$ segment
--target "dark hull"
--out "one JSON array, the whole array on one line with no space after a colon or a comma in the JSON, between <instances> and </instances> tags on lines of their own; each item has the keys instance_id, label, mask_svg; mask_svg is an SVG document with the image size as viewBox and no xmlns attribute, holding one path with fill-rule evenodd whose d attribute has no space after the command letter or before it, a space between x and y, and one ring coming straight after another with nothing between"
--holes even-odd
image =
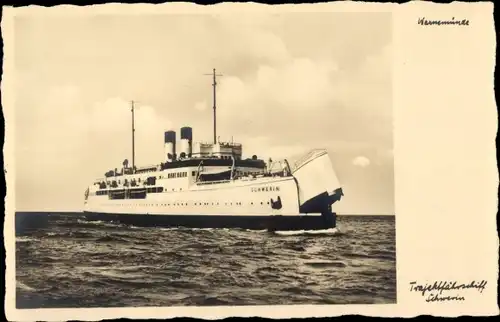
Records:
<instances>
[{"instance_id":1,"label":"dark hull","mask_svg":"<svg viewBox=\"0 0 500 322\"><path fill-rule=\"evenodd\" d=\"M321 230L335 227L335 214L316 216L234 216L208 215L147 215L125 214L111 214L84 212L86 219L96 221L110 221L140 227L173 227L196 228L237 228L241 229L279 231L294 230Z\"/></svg>"}]
</instances>

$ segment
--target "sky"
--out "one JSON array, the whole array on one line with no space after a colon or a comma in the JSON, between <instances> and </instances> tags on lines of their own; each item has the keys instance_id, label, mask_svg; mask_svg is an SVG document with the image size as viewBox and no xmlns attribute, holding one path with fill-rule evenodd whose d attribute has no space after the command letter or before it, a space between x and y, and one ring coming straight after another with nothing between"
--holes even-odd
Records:
<instances>
[{"instance_id":1,"label":"sky","mask_svg":"<svg viewBox=\"0 0 500 322\"><path fill-rule=\"evenodd\" d=\"M243 14L151 15L99 15L75 17L51 16L16 16L15 21L15 58L16 80L15 124L16 207L18 211L38 211L43 210L80 211L86 187L108 170L120 167L124 159L131 159L131 123L130 100L136 101L136 166L156 164L163 161L163 131L171 129L178 131L183 126L192 126L194 141L212 141L212 77L204 75L215 69L223 75L217 82L217 135L224 141L242 142L244 156L257 155L265 160L297 156L314 148L324 148L328 150L345 195L333 208L340 214L394 214L394 183L391 56L392 52L392 22L390 13L241 13Z\"/></svg>"}]
</instances>

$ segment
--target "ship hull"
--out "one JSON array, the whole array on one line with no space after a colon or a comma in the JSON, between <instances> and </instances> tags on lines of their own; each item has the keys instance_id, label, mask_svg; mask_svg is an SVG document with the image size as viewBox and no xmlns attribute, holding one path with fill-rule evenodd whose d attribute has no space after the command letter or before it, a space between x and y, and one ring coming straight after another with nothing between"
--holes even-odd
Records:
<instances>
[{"instance_id":1,"label":"ship hull","mask_svg":"<svg viewBox=\"0 0 500 322\"><path fill-rule=\"evenodd\" d=\"M335 228L335 213L323 214L291 215L252 215L242 216L220 215L181 215L169 214L157 215L135 214L116 214L89 212L84 212L87 220L94 221L103 221L112 222L141 227L172 227L195 228L203 229L210 228L219 229L224 228L233 229L235 228L253 230L283 231L298 230L319 230Z\"/></svg>"}]
</instances>

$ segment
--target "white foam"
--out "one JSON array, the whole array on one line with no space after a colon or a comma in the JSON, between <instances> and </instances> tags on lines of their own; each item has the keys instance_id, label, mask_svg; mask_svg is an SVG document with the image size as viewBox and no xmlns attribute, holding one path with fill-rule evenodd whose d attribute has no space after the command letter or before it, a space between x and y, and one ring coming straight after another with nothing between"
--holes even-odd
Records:
<instances>
[{"instance_id":1,"label":"white foam","mask_svg":"<svg viewBox=\"0 0 500 322\"><path fill-rule=\"evenodd\" d=\"M22 237L16 237L16 242L28 242L35 241L35 239L33 238L21 236Z\"/></svg>"},{"instance_id":2,"label":"white foam","mask_svg":"<svg viewBox=\"0 0 500 322\"><path fill-rule=\"evenodd\" d=\"M340 233L340 230L337 228L329 228L331 229L317 230L307 230L287 231L276 231L273 233L280 235L290 236L297 235L309 235L326 234L330 234L332 235Z\"/></svg>"},{"instance_id":3,"label":"white foam","mask_svg":"<svg viewBox=\"0 0 500 322\"><path fill-rule=\"evenodd\" d=\"M23 290L28 291L35 291L35 288L33 288L19 281L17 281L16 284L17 287Z\"/></svg>"}]
</instances>

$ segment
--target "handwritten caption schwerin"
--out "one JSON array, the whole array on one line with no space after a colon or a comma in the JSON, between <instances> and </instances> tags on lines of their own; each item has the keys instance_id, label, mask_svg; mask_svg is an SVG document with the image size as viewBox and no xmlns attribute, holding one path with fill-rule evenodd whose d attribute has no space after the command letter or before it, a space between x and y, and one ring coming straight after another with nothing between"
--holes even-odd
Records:
<instances>
[{"instance_id":1,"label":"handwritten caption schwerin","mask_svg":"<svg viewBox=\"0 0 500 322\"><path fill-rule=\"evenodd\" d=\"M410 291L420 293L424 297L426 302L434 302L457 301L465 301L465 291L472 290L482 293L487 285L487 281L483 280L479 282L474 280L473 281L464 283L456 281L435 281L432 283L427 283L421 284L416 281L410 282Z\"/></svg>"}]
</instances>

